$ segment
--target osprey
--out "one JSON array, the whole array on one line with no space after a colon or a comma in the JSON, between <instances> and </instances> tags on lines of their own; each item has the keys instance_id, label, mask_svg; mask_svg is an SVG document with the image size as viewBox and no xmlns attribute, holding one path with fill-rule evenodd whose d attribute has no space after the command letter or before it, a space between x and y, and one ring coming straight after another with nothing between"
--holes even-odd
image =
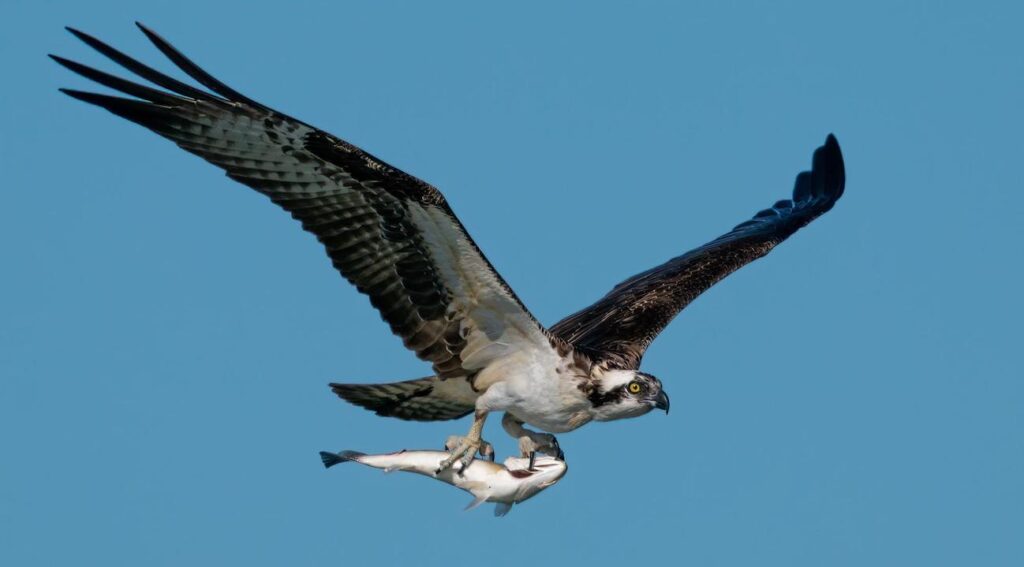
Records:
<instances>
[{"instance_id":1,"label":"osprey","mask_svg":"<svg viewBox=\"0 0 1024 567\"><path fill-rule=\"evenodd\" d=\"M160 89L132 82L57 56L50 56L69 70L133 98L62 89L64 93L142 125L224 170L229 177L254 189L290 213L322 243L335 268L369 300L404 345L433 367L433 376L387 384L330 384L336 395L381 415L423 421L455 419L473 413L469 435L448 440L449 457L440 464L443 470L458 461L465 467L478 454L493 456L493 451L480 435L489 412L502 411L504 429L517 438L524 457L538 451L561 455L554 433L568 432L592 421L606 421L643 415L656 408L669 411L669 399L657 378L638 369L645 350L670 321L695 298L731 272L760 257L834 205L844 191L844 166L838 143L832 135L814 152L812 169L798 174L791 200L781 200L713 241L624 281L592 305L547 328L539 323L485 258L437 188L394 167L343 140L246 97L208 74L155 33L138 23L143 33L181 70L209 90L204 90L174 79L75 29L68 30L100 53ZM547 433L526 429L526 423Z\"/></svg>"}]
</instances>

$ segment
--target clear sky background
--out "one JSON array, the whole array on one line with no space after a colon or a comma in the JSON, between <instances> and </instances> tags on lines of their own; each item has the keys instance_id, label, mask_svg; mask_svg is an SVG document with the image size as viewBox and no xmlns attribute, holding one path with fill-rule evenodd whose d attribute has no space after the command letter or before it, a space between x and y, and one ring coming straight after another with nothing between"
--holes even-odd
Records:
<instances>
[{"instance_id":1,"label":"clear sky background","mask_svg":"<svg viewBox=\"0 0 1024 567\"><path fill-rule=\"evenodd\" d=\"M0 563L7 565L133 565L474 564L885 565L1024 565L1024 372L1020 371L1024 225L1024 36L1016 3L839 2L647 4L643 7L532 4L316 3L40 2L4 1L0 46L5 86L0 91L0 259ZM131 24L136 18L151 26L224 81L258 100L319 126L440 187L484 251L541 321L549 324L596 299L623 278L703 243L783 197L828 132L837 134L847 161L847 193L832 212L698 299L656 342L643 363L671 393L673 413L587 427L560 437L571 467L563 482L499 520L487 510L459 511L471 497L439 482L353 467L323 470L317 450L435 448L469 422L419 424L383 419L334 398L329 381L385 381L423 376L430 370L401 347L366 301L334 272L316 241L269 201L140 127L65 97L55 89L88 85L44 57L50 51L110 70L116 68L61 29L72 24L164 70L173 69ZM494 419L485 432L504 456L515 448Z\"/></svg>"}]
</instances>

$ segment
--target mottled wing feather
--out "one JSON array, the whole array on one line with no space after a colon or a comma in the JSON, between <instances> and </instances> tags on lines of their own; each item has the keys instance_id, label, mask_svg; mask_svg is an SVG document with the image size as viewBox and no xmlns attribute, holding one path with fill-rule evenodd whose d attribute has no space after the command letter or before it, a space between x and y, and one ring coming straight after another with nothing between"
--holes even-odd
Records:
<instances>
[{"instance_id":1,"label":"mottled wing feather","mask_svg":"<svg viewBox=\"0 0 1024 567\"><path fill-rule=\"evenodd\" d=\"M698 296L730 273L766 254L788 237L831 208L843 193L845 182L843 158L836 139L830 134L824 145L814 152L812 169L797 176L792 199L780 201L716 239L652 269L636 275L614 287L607 295L592 305L562 320L550 328L551 333L610 366L636 369L648 346L679 312Z\"/></svg>"},{"instance_id":2,"label":"mottled wing feather","mask_svg":"<svg viewBox=\"0 0 1024 567\"><path fill-rule=\"evenodd\" d=\"M287 211L323 244L334 266L365 295L407 347L431 364L441 378L470 376L496 358L524 348L551 348L547 335L480 252L438 190L342 140L245 97L209 75L157 35L140 25L150 40L182 70L213 92L209 93L168 77L82 32L70 31L119 65L167 91L128 81L53 55L57 62L87 78L140 100L62 89L65 93L140 124L224 170L228 176L260 192Z\"/></svg>"},{"instance_id":3,"label":"mottled wing feather","mask_svg":"<svg viewBox=\"0 0 1024 567\"><path fill-rule=\"evenodd\" d=\"M331 388L338 396L347 401L373 411L378 415L417 421L433 421L455 419L462 417L474 411L476 394L466 379L458 379L442 380L435 376L425 378L385 384L343 384L331 383Z\"/></svg>"}]
</instances>

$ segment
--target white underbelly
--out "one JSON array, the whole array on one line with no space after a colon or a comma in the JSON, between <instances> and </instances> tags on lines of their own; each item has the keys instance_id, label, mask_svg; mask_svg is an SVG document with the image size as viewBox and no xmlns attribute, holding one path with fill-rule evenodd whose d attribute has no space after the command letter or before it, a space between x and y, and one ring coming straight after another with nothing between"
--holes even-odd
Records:
<instances>
[{"instance_id":1,"label":"white underbelly","mask_svg":"<svg viewBox=\"0 0 1024 567\"><path fill-rule=\"evenodd\" d=\"M500 368L489 368L485 371L501 372L501 379L492 385L482 397L486 399L486 409L493 411L506 411L531 426L550 433L561 433L573 430L589 420L590 403L568 375L566 365L560 361L519 359L511 360ZM581 419L585 415L589 417Z\"/></svg>"},{"instance_id":2,"label":"white underbelly","mask_svg":"<svg viewBox=\"0 0 1024 567\"><path fill-rule=\"evenodd\" d=\"M512 408L507 411L526 424L544 432L553 433L563 433L571 431L588 422L590 419L579 419L579 411L586 411L583 407L571 412L562 412L543 414L539 414L531 411L529 407L523 408Z\"/></svg>"}]
</instances>

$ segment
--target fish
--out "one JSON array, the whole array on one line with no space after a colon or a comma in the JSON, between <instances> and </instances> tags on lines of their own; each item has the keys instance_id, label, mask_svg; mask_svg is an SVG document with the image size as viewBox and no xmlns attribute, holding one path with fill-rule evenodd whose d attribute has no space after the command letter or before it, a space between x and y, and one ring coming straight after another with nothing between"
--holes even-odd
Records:
<instances>
[{"instance_id":1,"label":"fish","mask_svg":"<svg viewBox=\"0 0 1024 567\"><path fill-rule=\"evenodd\" d=\"M527 500L558 482L567 472L566 461L550 456L537 456L533 459L510 457L502 464L478 459L465 466L458 462L452 467L438 471L441 462L449 456L449 452L426 450L403 450L391 453L370 455L356 451L345 450L335 453L320 451L320 457L326 469L341 463L352 461L387 472L400 471L416 473L445 482L470 493L475 497L464 509L470 510L486 502L496 503L495 516L504 516L517 504Z\"/></svg>"}]
</instances>

